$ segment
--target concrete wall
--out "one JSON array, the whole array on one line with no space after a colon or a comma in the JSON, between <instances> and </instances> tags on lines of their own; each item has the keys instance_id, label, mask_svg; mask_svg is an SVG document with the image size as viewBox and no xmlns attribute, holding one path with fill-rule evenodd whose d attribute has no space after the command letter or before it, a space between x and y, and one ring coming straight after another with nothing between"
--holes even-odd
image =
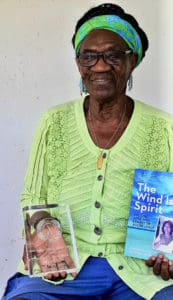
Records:
<instances>
[{"instance_id":1,"label":"concrete wall","mask_svg":"<svg viewBox=\"0 0 173 300\"><path fill-rule=\"evenodd\" d=\"M23 179L27 164L29 150L34 130L42 112L53 105L79 97L79 76L74 60L74 55L71 43L71 39L76 20L89 8L105 1L73 0L0 0L0 121L0 135L1 139L0 156L0 229L0 294L2 294L7 278L14 273L22 253L22 246L21 233L22 223L19 213L19 200L23 185ZM169 0L118 0L114 2L120 4L137 18L148 35L150 42L150 48L143 62L134 73L134 85L131 96L139 99L173 113L172 96L173 63L172 54L173 45L172 28L172 20L173 2Z\"/></svg>"}]
</instances>

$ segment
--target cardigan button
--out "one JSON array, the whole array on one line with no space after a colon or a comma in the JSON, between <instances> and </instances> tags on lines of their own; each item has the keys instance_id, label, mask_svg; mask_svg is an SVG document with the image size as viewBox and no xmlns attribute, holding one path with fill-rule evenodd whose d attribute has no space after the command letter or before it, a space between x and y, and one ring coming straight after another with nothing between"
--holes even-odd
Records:
<instances>
[{"instance_id":1,"label":"cardigan button","mask_svg":"<svg viewBox=\"0 0 173 300\"><path fill-rule=\"evenodd\" d=\"M107 155L106 153L103 153L102 157L105 159Z\"/></svg>"},{"instance_id":2,"label":"cardigan button","mask_svg":"<svg viewBox=\"0 0 173 300\"><path fill-rule=\"evenodd\" d=\"M121 264L118 268L120 270L122 270L124 268Z\"/></svg>"},{"instance_id":3,"label":"cardigan button","mask_svg":"<svg viewBox=\"0 0 173 300\"><path fill-rule=\"evenodd\" d=\"M104 178L102 177L104 176L100 175L96 178L100 181Z\"/></svg>"},{"instance_id":4,"label":"cardigan button","mask_svg":"<svg viewBox=\"0 0 173 300\"><path fill-rule=\"evenodd\" d=\"M98 235L101 235L102 231L101 228L97 227L94 228L94 233Z\"/></svg>"},{"instance_id":5,"label":"cardigan button","mask_svg":"<svg viewBox=\"0 0 173 300\"><path fill-rule=\"evenodd\" d=\"M95 206L96 208L100 208L101 206L100 202L96 201L95 202Z\"/></svg>"}]
</instances>

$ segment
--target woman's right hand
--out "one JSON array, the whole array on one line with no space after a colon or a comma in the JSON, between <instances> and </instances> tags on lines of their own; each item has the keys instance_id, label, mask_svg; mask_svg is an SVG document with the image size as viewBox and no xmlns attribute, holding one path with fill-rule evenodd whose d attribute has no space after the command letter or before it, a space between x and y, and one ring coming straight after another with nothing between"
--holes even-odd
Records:
<instances>
[{"instance_id":1,"label":"woman's right hand","mask_svg":"<svg viewBox=\"0 0 173 300\"><path fill-rule=\"evenodd\" d=\"M160 252L157 256L153 256L149 257L149 259L145 261L145 262L147 266L152 268L153 269L153 273L157 276L159 276L164 280L166 280L173 279L173 261L168 259L161 253Z\"/></svg>"},{"instance_id":2,"label":"woman's right hand","mask_svg":"<svg viewBox=\"0 0 173 300\"><path fill-rule=\"evenodd\" d=\"M65 278L67 274L66 269L74 269L75 267L73 262L69 254L69 251L62 234L59 228L53 224L49 223L43 227L41 231L35 230L29 237L32 254L37 257L38 263L42 272L47 274L43 277L50 280L57 280L63 278ZM24 248L23 259L25 267L27 270L30 268L29 263L26 252L26 245ZM78 274L75 272L70 273L74 277Z\"/></svg>"}]
</instances>

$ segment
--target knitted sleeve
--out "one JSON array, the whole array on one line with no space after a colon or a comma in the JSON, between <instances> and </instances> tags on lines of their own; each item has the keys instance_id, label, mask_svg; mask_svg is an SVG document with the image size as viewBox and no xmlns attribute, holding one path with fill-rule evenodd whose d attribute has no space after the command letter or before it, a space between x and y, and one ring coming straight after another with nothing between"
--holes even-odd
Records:
<instances>
[{"instance_id":1,"label":"knitted sleeve","mask_svg":"<svg viewBox=\"0 0 173 300\"><path fill-rule=\"evenodd\" d=\"M38 204L45 204L47 197L47 187L49 179L47 172L46 150L47 148L47 136L49 128L48 113L44 113L41 119L35 132L30 153L28 166L26 174L24 181L24 189L21 195L21 206L24 207L29 205Z\"/></svg>"}]
</instances>

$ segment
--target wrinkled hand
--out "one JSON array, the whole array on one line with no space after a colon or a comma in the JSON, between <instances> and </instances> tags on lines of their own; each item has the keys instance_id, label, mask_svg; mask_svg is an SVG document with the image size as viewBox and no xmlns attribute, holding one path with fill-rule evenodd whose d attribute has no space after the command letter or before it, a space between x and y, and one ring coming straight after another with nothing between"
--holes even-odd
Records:
<instances>
[{"instance_id":1,"label":"wrinkled hand","mask_svg":"<svg viewBox=\"0 0 173 300\"><path fill-rule=\"evenodd\" d=\"M67 274L66 269L72 269L75 267L73 262L69 254L67 246L61 233L59 228L52 224L48 224L40 231L42 232L37 232L37 230L32 234L30 234L30 244L33 254L37 257L40 268L42 272L46 273L45 278L51 280L57 280L63 278L65 278ZM26 271L30 268L26 253L26 245L24 248L23 259ZM70 274L74 277L77 275L75 271Z\"/></svg>"},{"instance_id":2,"label":"wrinkled hand","mask_svg":"<svg viewBox=\"0 0 173 300\"><path fill-rule=\"evenodd\" d=\"M152 256L145 262L148 267L152 267L153 269L153 273L157 276L161 276L162 279L165 280L173 279L173 261L170 260L166 258L163 254L160 253L156 256Z\"/></svg>"}]
</instances>

